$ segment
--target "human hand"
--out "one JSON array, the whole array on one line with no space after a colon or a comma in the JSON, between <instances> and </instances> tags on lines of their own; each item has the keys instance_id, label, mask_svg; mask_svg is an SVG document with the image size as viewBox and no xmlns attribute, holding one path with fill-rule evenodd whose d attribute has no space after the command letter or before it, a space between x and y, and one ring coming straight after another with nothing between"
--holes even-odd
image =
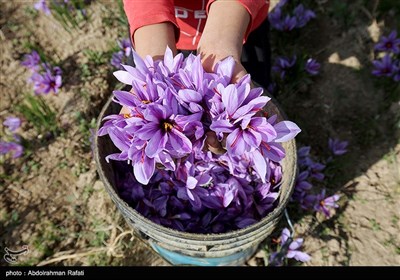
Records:
<instances>
[{"instance_id":1,"label":"human hand","mask_svg":"<svg viewBox=\"0 0 400 280\"><path fill-rule=\"evenodd\" d=\"M244 36L250 21L250 16L246 9L237 1L215 1L210 7L208 18L199 43L197 53L201 55L203 67L208 72L213 72L216 64L227 57L232 56L235 62L231 83L235 83L248 73L240 62ZM220 143L213 131L206 132L206 140L205 145L210 151L216 154L221 154L226 151L223 147L226 137Z\"/></svg>"}]
</instances>

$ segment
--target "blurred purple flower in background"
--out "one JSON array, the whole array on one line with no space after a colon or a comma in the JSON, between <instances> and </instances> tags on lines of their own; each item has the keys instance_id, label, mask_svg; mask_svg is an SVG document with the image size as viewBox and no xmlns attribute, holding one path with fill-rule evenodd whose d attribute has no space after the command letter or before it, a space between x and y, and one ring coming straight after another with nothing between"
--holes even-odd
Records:
<instances>
[{"instance_id":1,"label":"blurred purple flower in background","mask_svg":"<svg viewBox=\"0 0 400 280\"><path fill-rule=\"evenodd\" d=\"M21 121L20 118L16 117L9 116L11 117L7 117L5 121L3 123L4 126L8 127L8 128L11 132L15 132L20 126L21 125Z\"/></svg>"},{"instance_id":2,"label":"blurred purple flower in background","mask_svg":"<svg viewBox=\"0 0 400 280\"><path fill-rule=\"evenodd\" d=\"M312 258L308 254L298 250L302 245L304 241L303 238L299 238L295 239L292 238L290 232L286 227L282 231L280 239L280 250L271 254L269 264L272 266L282 266L284 258L290 259L292 258L298 261L303 262L307 262Z\"/></svg>"},{"instance_id":3,"label":"blurred purple flower in background","mask_svg":"<svg viewBox=\"0 0 400 280\"><path fill-rule=\"evenodd\" d=\"M330 216L330 209L334 208L338 208L339 206L336 202L340 199L340 195L336 194L332 195L333 196L326 197L326 191L327 190L323 189L320 194L314 195L310 195L310 199L315 201L314 202L314 210L318 212L323 213L328 219Z\"/></svg>"},{"instance_id":4,"label":"blurred purple flower in background","mask_svg":"<svg viewBox=\"0 0 400 280\"><path fill-rule=\"evenodd\" d=\"M24 57L24 59L21 64L22 65L33 71L38 71L40 68L41 59L37 51L33 50L30 54L26 54Z\"/></svg>"},{"instance_id":5,"label":"blurred purple flower in background","mask_svg":"<svg viewBox=\"0 0 400 280\"><path fill-rule=\"evenodd\" d=\"M273 29L281 30L282 12L281 8L280 7L276 7L269 13L268 18L268 19L270 23L271 27L275 28Z\"/></svg>"},{"instance_id":6,"label":"blurred purple flower in background","mask_svg":"<svg viewBox=\"0 0 400 280\"><path fill-rule=\"evenodd\" d=\"M393 62L392 63L392 58L389 54L385 54L385 55L382 59L378 60L375 60L372 62L374 67L372 74L379 77L379 76L383 76L390 77L394 74L395 68L395 66Z\"/></svg>"},{"instance_id":7,"label":"blurred purple flower in background","mask_svg":"<svg viewBox=\"0 0 400 280\"><path fill-rule=\"evenodd\" d=\"M292 58L284 57L280 57L276 58L275 63L272 68L272 71L276 73L280 76L281 79L284 79L286 75L286 72L294 66L298 57L294 56Z\"/></svg>"},{"instance_id":8,"label":"blurred purple flower in background","mask_svg":"<svg viewBox=\"0 0 400 280\"><path fill-rule=\"evenodd\" d=\"M297 27L297 21L296 17L291 17L290 15L286 15L282 20L275 25L276 29L282 31L290 31Z\"/></svg>"},{"instance_id":9,"label":"blurred purple flower in background","mask_svg":"<svg viewBox=\"0 0 400 280\"><path fill-rule=\"evenodd\" d=\"M328 143L329 148L332 153L337 156L340 155L347 153L347 147L349 143L348 141L340 141L339 139L335 139L329 138Z\"/></svg>"},{"instance_id":10,"label":"blurred purple flower in background","mask_svg":"<svg viewBox=\"0 0 400 280\"><path fill-rule=\"evenodd\" d=\"M124 38L126 39L120 39L122 40L118 41L118 45L122 51L123 51L125 56L127 57L131 54L132 48L130 41L131 40Z\"/></svg>"},{"instance_id":11,"label":"blurred purple flower in background","mask_svg":"<svg viewBox=\"0 0 400 280\"><path fill-rule=\"evenodd\" d=\"M34 50L29 54L25 55L25 60L20 64L31 70L32 74L28 81L33 83L34 89L35 94L47 94L52 91L57 94L59 89L62 85L62 71L60 67L56 66L52 67L49 63L42 62L40 57L38 53Z\"/></svg>"},{"instance_id":12,"label":"blurred purple flower in background","mask_svg":"<svg viewBox=\"0 0 400 280\"><path fill-rule=\"evenodd\" d=\"M305 71L311 75L315 75L319 74L319 70L321 65L314 59L310 58L306 61L305 70Z\"/></svg>"},{"instance_id":13,"label":"blurred purple flower in background","mask_svg":"<svg viewBox=\"0 0 400 280\"><path fill-rule=\"evenodd\" d=\"M123 69L121 65L123 61L124 53L123 51L119 51L112 54L112 57L110 62L112 66L119 69Z\"/></svg>"},{"instance_id":14,"label":"blurred purple flower in background","mask_svg":"<svg viewBox=\"0 0 400 280\"><path fill-rule=\"evenodd\" d=\"M0 141L0 155L4 155L8 153L12 153L12 158L17 158L21 156L23 152L23 146L18 143L14 142L10 142Z\"/></svg>"},{"instance_id":15,"label":"blurred purple flower in background","mask_svg":"<svg viewBox=\"0 0 400 280\"><path fill-rule=\"evenodd\" d=\"M113 66L118 69L123 69L122 64L126 63L129 57L131 56L132 52L132 48L130 40L126 38L124 38L117 41L117 44L119 48L119 50L112 54L112 59L111 57L110 64Z\"/></svg>"},{"instance_id":16,"label":"blurred purple flower in background","mask_svg":"<svg viewBox=\"0 0 400 280\"><path fill-rule=\"evenodd\" d=\"M300 4L296 7L295 7L293 11L295 16L297 20L297 28L301 28L305 26L310 20L316 17L315 13L311 10L303 8L305 7L301 4Z\"/></svg>"},{"instance_id":17,"label":"blurred purple flower in background","mask_svg":"<svg viewBox=\"0 0 400 280\"><path fill-rule=\"evenodd\" d=\"M379 42L374 46L375 51L387 52L391 52L395 54L399 54L400 52L400 38L397 38L397 32L398 31L394 30L387 36L388 37L382 36Z\"/></svg>"},{"instance_id":18,"label":"blurred purple flower in background","mask_svg":"<svg viewBox=\"0 0 400 280\"><path fill-rule=\"evenodd\" d=\"M32 81L34 85L34 90L35 94L39 95L40 94L47 94L51 92L58 93L60 86L61 88L62 82L61 72L60 68L56 67L53 69L47 69L43 74L35 73L34 73L30 79L30 81Z\"/></svg>"},{"instance_id":19,"label":"blurred purple flower in background","mask_svg":"<svg viewBox=\"0 0 400 280\"><path fill-rule=\"evenodd\" d=\"M315 13L311 10L307 9L301 4L295 7L293 11L293 17L289 14L283 14L284 7L288 1L280 1L275 7L269 14L268 18L272 28L281 31L290 31L296 28L298 29L303 27L312 19L316 17Z\"/></svg>"},{"instance_id":20,"label":"blurred purple flower in background","mask_svg":"<svg viewBox=\"0 0 400 280\"><path fill-rule=\"evenodd\" d=\"M50 15L51 13L51 12L48 6L47 5L46 0L40 0L34 4L34 7L36 10L44 12L46 15Z\"/></svg>"}]
</instances>

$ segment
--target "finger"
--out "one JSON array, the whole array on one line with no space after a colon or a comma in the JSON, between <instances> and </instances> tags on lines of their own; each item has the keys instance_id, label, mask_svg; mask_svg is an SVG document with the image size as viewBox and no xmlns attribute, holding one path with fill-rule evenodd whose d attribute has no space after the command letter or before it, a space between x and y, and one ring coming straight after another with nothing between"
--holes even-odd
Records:
<instances>
[{"instance_id":1,"label":"finger","mask_svg":"<svg viewBox=\"0 0 400 280\"><path fill-rule=\"evenodd\" d=\"M217 138L215 133L211 131L210 131L206 133L206 143L208 150L209 150L215 154L221 154L225 153L225 151L222 147L220 143Z\"/></svg>"},{"instance_id":2,"label":"finger","mask_svg":"<svg viewBox=\"0 0 400 280\"><path fill-rule=\"evenodd\" d=\"M124 105L120 111L120 114L130 114L130 110L126 107Z\"/></svg>"}]
</instances>

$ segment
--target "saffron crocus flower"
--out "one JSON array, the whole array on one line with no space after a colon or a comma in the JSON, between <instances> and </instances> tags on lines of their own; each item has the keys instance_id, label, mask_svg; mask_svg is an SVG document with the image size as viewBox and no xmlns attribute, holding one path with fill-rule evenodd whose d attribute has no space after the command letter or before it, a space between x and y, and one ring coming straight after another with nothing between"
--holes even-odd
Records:
<instances>
[{"instance_id":1,"label":"saffron crocus flower","mask_svg":"<svg viewBox=\"0 0 400 280\"><path fill-rule=\"evenodd\" d=\"M117 52L112 54L112 57L110 61L110 64L115 67L115 68L122 69L122 67L121 65L123 61L124 52L123 51L119 51Z\"/></svg>"},{"instance_id":2,"label":"saffron crocus flower","mask_svg":"<svg viewBox=\"0 0 400 280\"><path fill-rule=\"evenodd\" d=\"M47 5L46 0L40 0L34 4L34 7L36 10L44 12L46 15L50 15L51 13L51 12L48 6Z\"/></svg>"},{"instance_id":3,"label":"saffron crocus flower","mask_svg":"<svg viewBox=\"0 0 400 280\"><path fill-rule=\"evenodd\" d=\"M329 138L328 143L329 148L331 152L335 155L342 155L346 153L347 153L347 151L348 141L340 141L339 139L335 139Z\"/></svg>"},{"instance_id":4,"label":"saffron crocus flower","mask_svg":"<svg viewBox=\"0 0 400 280\"><path fill-rule=\"evenodd\" d=\"M321 65L314 59L310 58L306 61L305 70L305 71L311 75L316 75L320 72L319 71Z\"/></svg>"},{"instance_id":5,"label":"saffron crocus flower","mask_svg":"<svg viewBox=\"0 0 400 280\"><path fill-rule=\"evenodd\" d=\"M4 126L8 127L8 129L12 132L14 132L20 127L21 123L21 122L20 118L16 117L10 117L12 116L6 118L6 119L3 123Z\"/></svg>"},{"instance_id":6,"label":"saffron crocus flower","mask_svg":"<svg viewBox=\"0 0 400 280\"><path fill-rule=\"evenodd\" d=\"M302 192L310 190L312 187L312 185L307 181L310 175L308 171L302 171L298 176L296 180L295 189L297 191Z\"/></svg>"},{"instance_id":7,"label":"saffron crocus flower","mask_svg":"<svg viewBox=\"0 0 400 280\"><path fill-rule=\"evenodd\" d=\"M309 169L311 173L311 175L310 176L318 180L319 181L324 181L322 180L326 177L325 176L321 171L325 169L325 165L321 163L316 162L312 162L310 166L309 165Z\"/></svg>"},{"instance_id":8,"label":"saffron crocus flower","mask_svg":"<svg viewBox=\"0 0 400 280\"><path fill-rule=\"evenodd\" d=\"M148 121L142 128L137 131L137 137L148 142L145 152L148 157L153 158L169 145L170 152L174 151L183 155L190 153L192 149L192 142L182 133L183 127L180 127L176 122L174 112L166 107L156 104L150 104L143 114L145 120Z\"/></svg>"},{"instance_id":9,"label":"saffron crocus flower","mask_svg":"<svg viewBox=\"0 0 400 280\"><path fill-rule=\"evenodd\" d=\"M382 36L379 42L374 46L375 51L387 52L391 52L395 54L399 54L400 52L400 38L397 38L397 32L398 31L394 30L387 36L388 37Z\"/></svg>"},{"instance_id":10,"label":"saffron crocus flower","mask_svg":"<svg viewBox=\"0 0 400 280\"><path fill-rule=\"evenodd\" d=\"M286 75L286 71L293 67L296 62L297 58L294 55L291 59L286 57L278 57L275 61L275 63L272 69L275 72L279 75L281 79L284 79Z\"/></svg>"},{"instance_id":11,"label":"saffron crocus flower","mask_svg":"<svg viewBox=\"0 0 400 280\"><path fill-rule=\"evenodd\" d=\"M282 13L281 8L279 7L275 7L274 10L271 11L268 16L268 19L270 23L272 28L279 30L281 29Z\"/></svg>"},{"instance_id":12,"label":"saffron crocus flower","mask_svg":"<svg viewBox=\"0 0 400 280\"><path fill-rule=\"evenodd\" d=\"M282 31L286 31L287 32L292 30L296 27L297 23L297 18L295 17L291 17L290 15L286 15L286 17L277 25L277 29Z\"/></svg>"},{"instance_id":13,"label":"saffron crocus flower","mask_svg":"<svg viewBox=\"0 0 400 280\"><path fill-rule=\"evenodd\" d=\"M299 4L293 11L296 18L296 28L301 28L305 26L311 19L316 17L315 13L311 10L303 8L305 7L301 4Z\"/></svg>"},{"instance_id":14,"label":"saffron crocus flower","mask_svg":"<svg viewBox=\"0 0 400 280\"><path fill-rule=\"evenodd\" d=\"M62 84L62 78L57 69L57 71L59 74L55 75L48 69L45 73L41 74L35 73L32 75L31 80L34 84L34 88L35 94L47 94L51 92L51 91L57 94Z\"/></svg>"},{"instance_id":15,"label":"saffron crocus flower","mask_svg":"<svg viewBox=\"0 0 400 280\"><path fill-rule=\"evenodd\" d=\"M379 77L382 76L391 77L394 73L394 64L393 64L391 56L388 54L387 54L380 60L375 60L372 62L374 67L372 74Z\"/></svg>"},{"instance_id":16,"label":"saffron crocus flower","mask_svg":"<svg viewBox=\"0 0 400 280\"><path fill-rule=\"evenodd\" d=\"M15 158L13 159L20 157L23 153L23 146L18 143L14 142L8 142L0 141L0 155L3 155L8 153L12 153L12 158Z\"/></svg>"},{"instance_id":17,"label":"saffron crocus flower","mask_svg":"<svg viewBox=\"0 0 400 280\"><path fill-rule=\"evenodd\" d=\"M336 202L340 199L340 195L336 194L332 196L328 197L325 197L326 193L326 189L323 189L320 194L316 195L314 201L315 201L314 208L315 211L322 213L328 218L330 217L330 209L334 208L338 208L339 206Z\"/></svg>"},{"instance_id":18,"label":"saffron crocus flower","mask_svg":"<svg viewBox=\"0 0 400 280\"><path fill-rule=\"evenodd\" d=\"M275 266L279 266L283 264L283 259L285 258L289 259L292 258L298 261L305 262L309 261L312 258L308 254L298 250L303 244L303 238L292 239L290 232L286 227L282 231L280 239L280 251L271 254L270 259L270 265Z\"/></svg>"},{"instance_id":19,"label":"saffron crocus flower","mask_svg":"<svg viewBox=\"0 0 400 280\"><path fill-rule=\"evenodd\" d=\"M131 44L129 39L120 39L122 40L118 41L118 45L123 52L123 53L127 58L131 54L132 48Z\"/></svg>"},{"instance_id":20,"label":"saffron crocus flower","mask_svg":"<svg viewBox=\"0 0 400 280\"><path fill-rule=\"evenodd\" d=\"M33 50L30 54L26 54L24 57L24 59L21 64L22 65L33 71L37 71L40 69L40 65L41 61L40 57L37 51Z\"/></svg>"}]
</instances>

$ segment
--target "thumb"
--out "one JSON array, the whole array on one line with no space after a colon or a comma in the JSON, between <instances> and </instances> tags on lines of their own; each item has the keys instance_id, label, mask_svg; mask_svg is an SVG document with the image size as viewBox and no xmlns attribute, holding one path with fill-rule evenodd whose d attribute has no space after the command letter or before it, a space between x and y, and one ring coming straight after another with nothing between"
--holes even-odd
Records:
<instances>
[{"instance_id":1,"label":"thumb","mask_svg":"<svg viewBox=\"0 0 400 280\"><path fill-rule=\"evenodd\" d=\"M209 150L215 154L221 154L225 153L225 151L222 147L216 136L215 132L211 131L210 131L206 133L206 143L208 150Z\"/></svg>"}]
</instances>

